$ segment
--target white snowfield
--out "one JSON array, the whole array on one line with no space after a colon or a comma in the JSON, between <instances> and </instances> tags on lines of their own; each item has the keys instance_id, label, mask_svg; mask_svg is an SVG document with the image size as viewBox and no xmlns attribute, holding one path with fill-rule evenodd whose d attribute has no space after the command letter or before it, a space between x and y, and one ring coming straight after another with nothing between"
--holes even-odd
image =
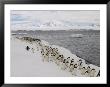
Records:
<instances>
[{"instance_id":1,"label":"white snowfield","mask_svg":"<svg viewBox=\"0 0 110 87\"><path fill-rule=\"evenodd\" d=\"M12 38L11 41L11 72L11 76L17 77L73 77L71 76L76 77L74 76L81 77L96 77L100 76L100 67L96 66L92 64L86 64L84 59L80 58L73 54L68 50L65 48L59 46L53 45L51 45L47 42L43 40L39 40L39 39L34 40L34 38L29 37L25 38L21 38L17 37L18 38ZM29 49L26 49L26 48L28 45ZM53 56L52 56L53 54L57 54ZM74 60L74 62L71 61Z\"/></svg>"}]
</instances>

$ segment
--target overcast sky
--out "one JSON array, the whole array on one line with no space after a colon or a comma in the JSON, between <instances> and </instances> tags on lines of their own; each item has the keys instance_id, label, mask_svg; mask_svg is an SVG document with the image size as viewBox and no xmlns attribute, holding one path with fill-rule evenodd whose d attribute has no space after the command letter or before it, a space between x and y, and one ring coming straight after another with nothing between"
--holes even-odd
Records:
<instances>
[{"instance_id":1,"label":"overcast sky","mask_svg":"<svg viewBox=\"0 0 110 87\"><path fill-rule=\"evenodd\" d=\"M77 11L73 10L75 11L54 11L56 10L48 11L17 11L13 10L12 12L11 10L11 27L14 28L14 29L19 27L20 29L20 26L24 28L22 29L27 28L32 28L30 27L35 28L39 26L32 26L35 25L39 25L42 29L44 26L41 27L41 25L47 22L55 21L53 22L57 23L57 25L67 25L69 27L75 27L71 24L78 24L76 23L82 24L80 23L90 24L95 23L99 25L101 24L99 24L100 22L100 11L81 11L75 10ZM59 26L62 27L66 27L64 26Z\"/></svg>"}]
</instances>

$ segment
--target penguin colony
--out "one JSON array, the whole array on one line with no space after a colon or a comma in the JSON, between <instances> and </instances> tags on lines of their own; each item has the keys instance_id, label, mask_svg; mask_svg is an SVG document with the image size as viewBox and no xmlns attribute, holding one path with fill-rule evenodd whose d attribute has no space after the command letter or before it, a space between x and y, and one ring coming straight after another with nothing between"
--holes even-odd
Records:
<instances>
[{"instance_id":1,"label":"penguin colony","mask_svg":"<svg viewBox=\"0 0 110 87\"><path fill-rule=\"evenodd\" d=\"M49 62L53 62L59 66L62 70L66 70L72 74L72 75L82 77L99 77L100 75L100 71L99 67L92 64L87 64L84 59L82 59L78 57L71 53L67 53L66 57L64 51L66 49L61 49L63 50L62 52L58 50L61 50L56 46L43 43L40 39L37 39L29 37L20 37L22 38L15 37L18 39L22 41L24 41L32 45L30 46L28 46L27 45L26 50L31 50L34 54L36 49L38 51L41 53L43 63L44 61ZM33 48L32 46L33 44L34 46Z\"/></svg>"}]
</instances>

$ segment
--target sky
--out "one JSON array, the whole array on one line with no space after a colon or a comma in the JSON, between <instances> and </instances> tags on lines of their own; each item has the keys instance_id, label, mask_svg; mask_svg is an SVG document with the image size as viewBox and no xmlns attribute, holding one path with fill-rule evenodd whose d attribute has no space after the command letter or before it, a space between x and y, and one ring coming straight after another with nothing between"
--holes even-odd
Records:
<instances>
[{"instance_id":1,"label":"sky","mask_svg":"<svg viewBox=\"0 0 110 87\"><path fill-rule=\"evenodd\" d=\"M100 11L96 10L85 11L83 10L72 10L70 11L71 10L66 11L62 10L63 11L58 10L60 11L52 10L44 10L40 11L36 10L31 11L33 10L28 11L30 10L25 11L17 10L12 10L11 13L11 29L14 30L35 30L39 29L42 30L61 29L99 29L100 23Z\"/></svg>"}]
</instances>

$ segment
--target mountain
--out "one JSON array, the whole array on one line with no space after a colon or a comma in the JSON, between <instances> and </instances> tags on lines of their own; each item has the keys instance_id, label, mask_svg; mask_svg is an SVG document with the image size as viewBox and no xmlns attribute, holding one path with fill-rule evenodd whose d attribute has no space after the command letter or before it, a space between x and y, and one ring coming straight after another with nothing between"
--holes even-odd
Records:
<instances>
[{"instance_id":1,"label":"mountain","mask_svg":"<svg viewBox=\"0 0 110 87\"><path fill-rule=\"evenodd\" d=\"M47 28L52 27L57 27L55 28L60 27L64 27L64 24L62 22L58 21L47 21L43 23L39 26L42 27L49 27Z\"/></svg>"},{"instance_id":2,"label":"mountain","mask_svg":"<svg viewBox=\"0 0 110 87\"><path fill-rule=\"evenodd\" d=\"M13 23L12 21L11 25L11 29L14 30L57 30L62 29L60 30L74 29L95 29L96 30L100 28L100 25L98 23L92 22L75 22L74 20L70 22L71 21L57 20L48 20L46 21L31 21L33 22L29 21L18 21Z\"/></svg>"}]
</instances>

